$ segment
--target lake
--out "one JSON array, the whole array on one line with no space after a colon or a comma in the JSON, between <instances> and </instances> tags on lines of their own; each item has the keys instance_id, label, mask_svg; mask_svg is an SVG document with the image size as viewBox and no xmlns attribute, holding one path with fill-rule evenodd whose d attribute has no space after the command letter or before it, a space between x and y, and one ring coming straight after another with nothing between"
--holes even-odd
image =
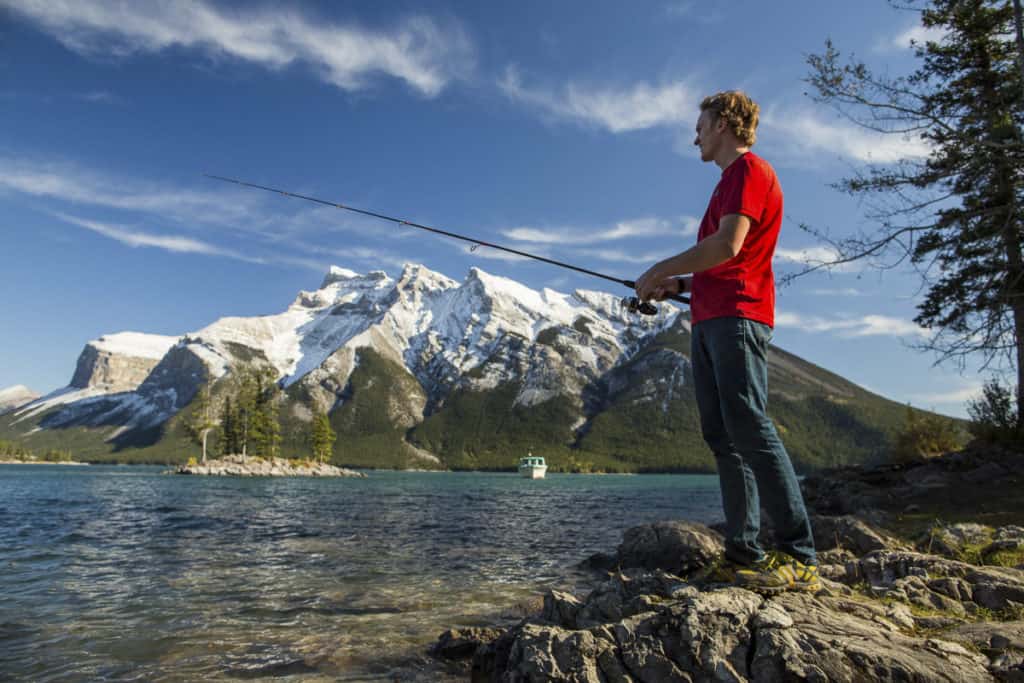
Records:
<instances>
[{"instance_id":1,"label":"lake","mask_svg":"<svg viewBox=\"0 0 1024 683\"><path fill-rule=\"evenodd\" d=\"M446 672L423 653L444 629L516 619L515 606L552 587L583 586L587 578L572 567L595 552L613 552L627 527L669 518L709 522L722 519L717 477L705 475L551 475L540 481L503 473L368 472L367 479L168 477L162 467L0 465L0 680L64 681L121 680L131 681L252 680L443 680Z\"/></svg>"}]
</instances>

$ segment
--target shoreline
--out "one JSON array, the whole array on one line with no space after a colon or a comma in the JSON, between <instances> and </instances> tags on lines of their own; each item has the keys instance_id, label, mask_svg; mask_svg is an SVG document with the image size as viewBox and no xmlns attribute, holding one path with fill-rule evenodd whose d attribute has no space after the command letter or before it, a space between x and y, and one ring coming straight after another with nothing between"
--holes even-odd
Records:
<instances>
[{"instance_id":1,"label":"shoreline","mask_svg":"<svg viewBox=\"0 0 1024 683\"><path fill-rule=\"evenodd\" d=\"M801 483L815 535L822 586L818 592L763 593L737 586L717 561L724 551L720 525L707 526L684 521L662 521L628 529L614 554L599 553L578 564L598 577L597 587L584 594L548 590L540 607L511 628L495 623L444 631L428 652L471 681L542 680L614 681L719 679L765 681L812 678L826 680L1024 680L1024 500L1017 501L1024 455L975 445L958 452L909 464L841 468L810 475Z\"/></svg>"}]
</instances>

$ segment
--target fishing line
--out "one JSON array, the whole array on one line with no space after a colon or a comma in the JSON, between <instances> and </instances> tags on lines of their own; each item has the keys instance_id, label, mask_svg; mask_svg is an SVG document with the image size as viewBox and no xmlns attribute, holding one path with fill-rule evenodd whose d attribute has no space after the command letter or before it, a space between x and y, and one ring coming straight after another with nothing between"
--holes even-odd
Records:
<instances>
[{"instance_id":1,"label":"fishing line","mask_svg":"<svg viewBox=\"0 0 1024 683\"><path fill-rule=\"evenodd\" d=\"M588 275L621 284L630 289L635 289L636 283L570 264L453 232L424 225L387 215L301 194L218 175L203 174L205 177L308 201L364 215L402 225L427 231L471 243L471 252L483 246L568 269ZM640 302L634 297L628 297L622 301L632 310L647 314L656 313L657 309L648 302ZM677 294L666 297L679 302L689 304L690 298Z\"/></svg>"}]
</instances>

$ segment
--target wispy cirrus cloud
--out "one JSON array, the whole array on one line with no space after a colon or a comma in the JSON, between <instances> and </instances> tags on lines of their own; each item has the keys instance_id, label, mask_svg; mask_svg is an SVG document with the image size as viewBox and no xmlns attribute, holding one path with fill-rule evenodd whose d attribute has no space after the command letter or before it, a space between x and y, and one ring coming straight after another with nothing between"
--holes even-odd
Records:
<instances>
[{"instance_id":1,"label":"wispy cirrus cloud","mask_svg":"<svg viewBox=\"0 0 1024 683\"><path fill-rule=\"evenodd\" d=\"M930 335L930 331L911 321L875 314L854 317L826 318L779 311L776 315L776 326L795 328L805 332L818 333L833 333L841 337L850 338L873 336L914 337L926 337Z\"/></svg>"},{"instance_id":2,"label":"wispy cirrus cloud","mask_svg":"<svg viewBox=\"0 0 1024 683\"><path fill-rule=\"evenodd\" d=\"M671 128L679 131L674 147L681 156L694 156L691 128L699 113L699 103L705 93L687 82L679 80L658 85L642 82L624 85L594 84L582 85L571 81L560 87L527 85L516 67L510 65L497 85L511 100L536 109L544 116L599 128L615 134L654 128ZM759 144L786 162L806 164L822 159L844 158L867 163L891 163L900 160L925 158L931 151L930 146L918 137L872 131L847 120L827 118L820 110L769 103L762 106L759 129Z\"/></svg>"},{"instance_id":3,"label":"wispy cirrus cloud","mask_svg":"<svg viewBox=\"0 0 1024 683\"><path fill-rule=\"evenodd\" d=\"M428 98L438 95L451 80L465 76L473 67L475 50L464 30L453 22L443 26L426 17L409 17L388 31L373 30L353 24L330 23L301 14L293 9L280 9L267 5L257 8L247 4L232 10L205 0L176 3L142 0L123 2L112 0L0 0L0 6L38 26L70 49L83 55L122 58L138 53L156 53L172 48L192 49L212 59L231 58L278 70L299 63L312 69L326 82L346 91L364 90L375 73L397 78Z\"/></svg>"},{"instance_id":4,"label":"wispy cirrus cloud","mask_svg":"<svg viewBox=\"0 0 1024 683\"><path fill-rule=\"evenodd\" d=\"M699 100L694 90L684 82L678 81L657 85L641 82L626 86L593 86L570 82L561 88L525 85L518 68L509 66L497 86L512 100L536 108L545 115L578 123L600 127L614 133L619 133L670 125L692 124L695 119Z\"/></svg>"},{"instance_id":5,"label":"wispy cirrus cloud","mask_svg":"<svg viewBox=\"0 0 1024 683\"><path fill-rule=\"evenodd\" d=\"M116 209L151 213L182 221L191 221L201 216L205 221L236 224L255 213L257 199L239 192L205 191L177 188L131 178L115 177L70 163L0 157L0 192L7 190L44 198Z\"/></svg>"},{"instance_id":6,"label":"wispy cirrus cloud","mask_svg":"<svg viewBox=\"0 0 1024 683\"><path fill-rule=\"evenodd\" d=\"M974 382L965 385L959 388L948 391L909 394L908 398L912 401L925 405L961 405L971 400L981 397L983 385L979 382Z\"/></svg>"},{"instance_id":7,"label":"wispy cirrus cloud","mask_svg":"<svg viewBox=\"0 0 1024 683\"><path fill-rule=\"evenodd\" d=\"M156 248L177 253L222 256L257 264L267 263L264 259L247 256L236 251L219 247L204 241L181 235L171 235L146 232L124 226L82 218L56 211L54 215L66 222L86 229L114 240L133 248Z\"/></svg>"},{"instance_id":8,"label":"wispy cirrus cloud","mask_svg":"<svg viewBox=\"0 0 1024 683\"><path fill-rule=\"evenodd\" d=\"M684 236L696 234L699 224L699 219L689 216L682 216L675 220L653 217L646 217L621 221L603 229L585 229L577 227L530 227L524 226L502 230L501 234L510 239L517 241L544 244L571 245L588 244L634 238L667 235Z\"/></svg>"},{"instance_id":9,"label":"wispy cirrus cloud","mask_svg":"<svg viewBox=\"0 0 1024 683\"><path fill-rule=\"evenodd\" d=\"M651 251L641 252L619 249L584 249L579 251L580 254L610 262L621 262L633 264L645 264L649 266L676 253L681 249L672 250L670 247L660 251Z\"/></svg>"},{"instance_id":10,"label":"wispy cirrus cloud","mask_svg":"<svg viewBox=\"0 0 1024 683\"><path fill-rule=\"evenodd\" d=\"M906 50L928 42L941 42L948 35L944 29L937 27L926 27L918 23L910 26L896 34L879 40L874 47L874 52L885 53L891 53Z\"/></svg>"},{"instance_id":11,"label":"wispy cirrus cloud","mask_svg":"<svg viewBox=\"0 0 1024 683\"><path fill-rule=\"evenodd\" d=\"M775 253L776 260L808 267L822 266L836 261L842 257L839 252L829 246L814 246L797 249L777 247ZM827 266L827 270L834 272L855 272L861 270L865 265L855 262L837 264L833 266Z\"/></svg>"},{"instance_id":12,"label":"wispy cirrus cloud","mask_svg":"<svg viewBox=\"0 0 1024 683\"><path fill-rule=\"evenodd\" d=\"M823 158L830 160L840 157L862 162L882 164L927 157L931 151L930 145L918 138L895 133L885 133L869 130L845 119L826 119L820 112L807 108L794 108L774 106L766 106L762 113L759 129L764 133L758 136L771 151L789 162L811 162Z\"/></svg>"}]
</instances>

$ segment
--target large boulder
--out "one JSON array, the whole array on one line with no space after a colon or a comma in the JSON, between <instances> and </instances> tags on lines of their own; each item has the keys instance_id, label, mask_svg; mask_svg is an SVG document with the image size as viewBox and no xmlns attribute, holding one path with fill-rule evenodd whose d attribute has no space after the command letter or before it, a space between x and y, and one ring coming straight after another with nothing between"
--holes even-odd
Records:
<instances>
[{"instance_id":1,"label":"large boulder","mask_svg":"<svg viewBox=\"0 0 1024 683\"><path fill-rule=\"evenodd\" d=\"M850 515L833 516L813 515L811 521L816 550L823 551L839 548L851 551L858 556L875 550L905 548L904 543L858 518Z\"/></svg>"},{"instance_id":2,"label":"large boulder","mask_svg":"<svg viewBox=\"0 0 1024 683\"><path fill-rule=\"evenodd\" d=\"M631 528L625 532L622 543L618 546L618 559L622 567L637 567L651 570L660 569L683 577L708 566L724 552L723 537L703 524L677 521L662 521Z\"/></svg>"}]
</instances>

